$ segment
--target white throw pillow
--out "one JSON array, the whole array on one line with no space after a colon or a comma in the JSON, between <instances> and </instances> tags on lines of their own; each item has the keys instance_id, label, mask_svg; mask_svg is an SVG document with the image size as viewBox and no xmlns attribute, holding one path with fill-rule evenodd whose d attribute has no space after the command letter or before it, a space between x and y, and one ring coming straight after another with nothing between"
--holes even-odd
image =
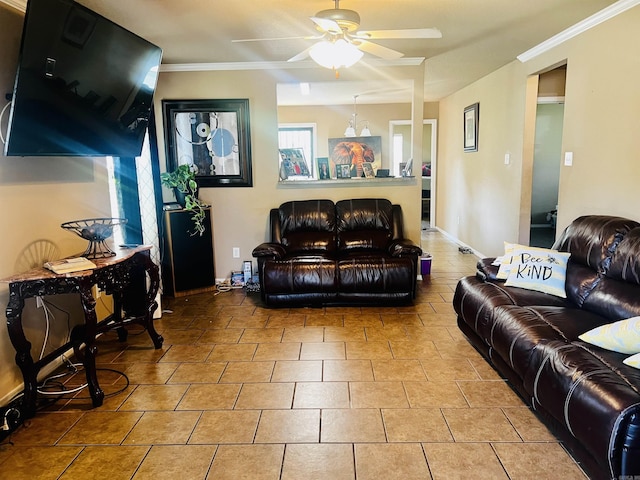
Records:
<instances>
[{"instance_id":1,"label":"white throw pillow","mask_svg":"<svg viewBox=\"0 0 640 480\"><path fill-rule=\"evenodd\" d=\"M551 294L566 299L565 281L567 264L571 253L533 247L524 247L513 251L510 270L505 285Z\"/></svg>"},{"instance_id":2,"label":"white throw pillow","mask_svg":"<svg viewBox=\"0 0 640 480\"><path fill-rule=\"evenodd\" d=\"M597 327L578 336L578 338L586 342L611 351L628 354L636 354L640 352L640 316L638 316ZM625 363L630 360L626 358Z\"/></svg>"}]
</instances>

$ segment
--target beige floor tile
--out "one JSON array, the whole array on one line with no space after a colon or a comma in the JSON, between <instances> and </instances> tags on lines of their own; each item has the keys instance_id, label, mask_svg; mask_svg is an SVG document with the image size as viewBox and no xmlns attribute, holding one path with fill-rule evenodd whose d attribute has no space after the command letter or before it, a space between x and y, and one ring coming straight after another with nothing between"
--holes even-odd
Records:
<instances>
[{"instance_id":1,"label":"beige floor tile","mask_svg":"<svg viewBox=\"0 0 640 480\"><path fill-rule=\"evenodd\" d=\"M472 365L482 380L498 380L502 378L500 374L485 360L482 358L472 358L468 360Z\"/></svg>"},{"instance_id":2,"label":"beige floor tile","mask_svg":"<svg viewBox=\"0 0 640 480\"><path fill-rule=\"evenodd\" d=\"M211 307L209 313L212 315L197 316L193 321L190 326L192 328L196 328L205 330L203 335L208 334L206 330L219 329L226 329L232 317L226 316L215 315L216 307ZM206 343L202 341L202 337L200 337L199 342Z\"/></svg>"},{"instance_id":3,"label":"beige floor tile","mask_svg":"<svg viewBox=\"0 0 640 480\"><path fill-rule=\"evenodd\" d=\"M274 371L271 380L273 382L297 382L322 381L323 367L323 362L319 360L297 361L285 361L276 361Z\"/></svg>"},{"instance_id":4,"label":"beige floor tile","mask_svg":"<svg viewBox=\"0 0 640 480\"><path fill-rule=\"evenodd\" d=\"M587 477L574 461L558 443L506 443L493 445L510 478L514 480L536 480L542 478L556 478L566 480L585 480Z\"/></svg>"},{"instance_id":5,"label":"beige floor tile","mask_svg":"<svg viewBox=\"0 0 640 480\"><path fill-rule=\"evenodd\" d=\"M125 373L132 385L143 384L165 384L181 363L137 363L131 365L126 368Z\"/></svg>"},{"instance_id":6,"label":"beige floor tile","mask_svg":"<svg viewBox=\"0 0 640 480\"><path fill-rule=\"evenodd\" d=\"M447 327L441 326L422 326L424 327L406 326L408 339L413 341L418 340L423 341L446 340L453 340L453 339Z\"/></svg>"},{"instance_id":7,"label":"beige floor tile","mask_svg":"<svg viewBox=\"0 0 640 480\"><path fill-rule=\"evenodd\" d=\"M432 408L455 407L469 407L456 382L428 382L405 382L404 384L409 402L412 408Z\"/></svg>"},{"instance_id":8,"label":"beige floor tile","mask_svg":"<svg viewBox=\"0 0 640 480\"><path fill-rule=\"evenodd\" d=\"M352 360L361 359L366 359L370 360L375 359L389 359L393 358L389 344L387 341L369 341L365 342L346 342L346 359Z\"/></svg>"},{"instance_id":9,"label":"beige floor tile","mask_svg":"<svg viewBox=\"0 0 640 480\"><path fill-rule=\"evenodd\" d=\"M331 360L338 359L340 360L345 359L345 344L342 342L333 342L329 343L303 343L300 354L300 360Z\"/></svg>"},{"instance_id":10,"label":"beige floor tile","mask_svg":"<svg viewBox=\"0 0 640 480\"><path fill-rule=\"evenodd\" d=\"M442 410L451 431L456 442L519 442L520 438L516 431L500 408L481 408L468 409L458 408L456 409L446 408Z\"/></svg>"},{"instance_id":11,"label":"beige floor tile","mask_svg":"<svg viewBox=\"0 0 640 480\"><path fill-rule=\"evenodd\" d=\"M463 480L476 479L509 480L498 458L489 443L425 443L423 446L432 475L434 480Z\"/></svg>"},{"instance_id":12,"label":"beige floor tile","mask_svg":"<svg viewBox=\"0 0 640 480\"><path fill-rule=\"evenodd\" d=\"M207 480L237 480L241 479L262 480L279 480L284 456L284 445L220 445L216 454Z\"/></svg>"},{"instance_id":13,"label":"beige floor tile","mask_svg":"<svg viewBox=\"0 0 640 480\"><path fill-rule=\"evenodd\" d=\"M253 358L258 345L256 344L216 344L207 359L207 362L218 362L241 361L251 361Z\"/></svg>"},{"instance_id":14,"label":"beige floor tile","mask_svg":"<svg viewBox=\"0 0 640 480\"><path fill-rule=\"evenodd\" d=\"M306 314L273 314L273 311L269 310L267 327L280 327L289 328L304 327L306 318Z\"/></svg>"},{"instance_id":15,"label":"beige floor tile","mask_svg":"<svg viewBox=\"0 0 640 480\"><path fill-rule=\"evenodd\" d=\"M110 446L87 446L60 478L60 480L73 480L81 478L92 479L127 480L131 479L133 475L149 450L150 446L122 446L118 447Z\"/></svg>"},{"instance_id":16,"label":"beige floor tile","mask_svg":"<svg viewBox=\"0 0 640 480\"><path fill-rule=\"evenodd\" d=\"M295 383L261 383L257 384L243 384L241 391L234 409L287 409L291 408Z\"/></svg>"},{"instance_id":17,"label":"beige floor tile","mask_svg":"<svg viewBox=\"0 0 640 480\"><path fill-rule=\"evenodd\" d=\"M223 362L219 362L217 363L183 363L178 366L166 383L172 384L185 383L218 383L227 364Z\"/></svg>"},{"instance_id":18,"label":"beige floor tile","mask_svg":"<svg viewBox=\"0 0 640 480\"><path fill-rule=\"evenodd\" d=\"M316 343L320 343L324 341L324 327L290 327L284 329L284 334L281 342Z\"/></svg>"},{"instance_id":19,"label":"beige floor tile","mask_svg":"<svg viewBox=\"0 0 640 480\"><path fill-rule=\"evenodd\" d=\"M385 442L386 438L381 413L379 409L326 409L322 411L321 426L321 443L344 443Z\"/></svg>"},{"instance_id":20,"label":"beige floor tile","mask_svg":"<svg viewBox=\"0 0 640 480\"><path fill-rule=\"evenodd\" d=\"M381 318L384 326L411 325L418 326L422 326L423 324L419 315L415 313L404 314L394 313L392 314L381 314Z\"/></svg>"},{"instance_id":21,"label":"beige floor tile","mask_svg":"<svg viewBox=\"0 0 640 480\"><path fill-rule=\"evenodd\" d=\"M211 352L212 348L210 345L172 345L163 357L159 361L163 363L166 362L204 362Z\"/></svg>"},{"instance_id":22,"label":"beige floor tile","mask_svg":"<svg viewBox=\"0 0 640 480\"><path fill-rule=\"evenodd\" d=\"M50 413L44 412L39 414L23 423L11 436L11 442L17 446L55 445L58 440L84 415L80 412L56 412Z\"/></svg>"},{"instance_id":23,"label":"beige floor tile","mask_svg":"<svg viewBox=\"0 0 640 480\"><path fill-rule=\"evenodd\" d=\"M459 381L457 382L471 407L494 407L498 406L511 407L523 406L524 404L520 398L509 386L505 381L497 380L499 381Z\"/></svg>"},{"instance_id":24,"label":"beige floor tile","mask_svg":"<svg viewBox=\"0 0 640 480\"><path fill-rule=\"evenodd\" d=\"M331 382L336 381L374 381L372 365L370 360L324 360L324 365L323 380Z\"/></svg>"},{"instance_id":25,"label":"beige floor tile","mask_svg":"<svg viewBox=\"0 0 640 480\"><path fill-rule=\"evenodd\" d=\"M191 328L173 329L169 328L163 330L162 335L164 339L163 345L167 347L171 345L189 345L197 342L199 338L203 333L203 330L195 328Z\"/></svg>"},{"instance_id":26,"label":"beige floor tile","mask_svg":"<svg viewBox=\"0 0 640 480\"><path fill-rule=\"evenodd\" d=\"M343 315L339 314L309 314L306 319L305 326L338 327L344 326L344 319Z\"/></svg>"},{"instance_id":27,"label":"beige floor tile","mask_svg":"<svg viewBox=\"0 0 640 480\"><path fill-rule=\"evenodd\" d=\"M187 390L188 385L183 384L181 385L139 385L121 406L119 411L128 410L174 410Z\"/></svg>"},{"instance_id":28,"label":"beige floor tile","mask_svg":"<svg viewBox=\"0 0 640 480\"><path fill-rule=\"evenodd\" d=\"M138 422L122 443L128 445L186 444L200 416L201 412L197 411L164 411L160 412L145 412Z\"/></svg>"},{"instance_id":29,"label":"beige floor tile","mask_svg":"<svg viewBox=\"0 0 640 480\"><path fill-rule=\"evenodd\" d=\"M436 382L441 381L470 380L479 380L480 378L478 374L469 361L465 359L458 361L454 361L434 358L430 359L421 360L422 365L428 380Z\"/></svg>"},{"instance_id":30,"label":"beige floor tile","mask_svg":"<svg viewBox=\"0 0 640 480\"><path fill-rule=\"evenodd\" d=\"M261 412L258 410L214 410L203 412L188 443L193 444L249 444L253 443Z\"/></svg>"},{"instance_id":31,"label":"beige floor tile","mask_svg":"<svg viewBox=\"0 0 640 480\"><path fill-rule=\"evenodd\" d=\"M389 340L407 340L406 326L402 325L396 325L398 326L378 327L365 327L365 334L368 342L385 342Z\"/></svg>"},{"instance_id":32,"label":"beige floor tile","mask_svg":"<svg viewBox=\"0 0 640 480\"><path fill-rule=\"evenodd\" d=\"M293 408L305 409L308 408L350 408L349 390L349 386L347 382L314 382L312 383L297 383L295 388Z\"/></svg>"},{"instance_id":33,"label":"beige floor tile","mask_svg":"<svg viewBox=\"0 0 640 480\"><path fill-rule=\"evenodd\" d=\"M434 342L430 341L420 341L416 340L402 341L397 341L393 340L389 342L393 353L393 358L398 359L437 359L441 358L438 351L436 349Z\"/></svg>"},{"instance_id":34,"label":"beige floor tile","mask_svg":"<svg viewBox=\"0 0 640 480\"><path fill-rule=\"evenodd\" d=\"M216 446L184 445L173 446L167 445L159 446L153 446L145 458L132 480L145 480L149 479L160 480L191 479L204 479L216 452Z\"/></svg>"},{"instance_id":35,"label":"beige floor tile","mask_svg":"<svg viewBox=\"0 0 640 480\"><path fill-rule=\"evenodd\" d=\"M282 328L273 328L251 329L247 328L240 339L239 343L278 343L282 340L284 329Z\"/></svg>"},{"instance_id":36,"label":"beige floor tile","mask_svg":"<svg viewBox=\"0 0 640 480\"><path fill-rule=\"evenodd\" d=\"M58 447L46 446L40 446L38 447L20 447L14 448L13 454L8 457L0 466L0 475L8 480L32 480L36 478L39 480L56 480L63 472L74 460L83 448L79 446ZM10 476L4 476L10 471Z\"/></svg>"},{"instance_id":37,"label":"beige floor tile","mask_svg":"<svg viewBox=\"0 0 640 480\"><path fill-rule=\"evenodd\" d=\"M355 444L355 452L356 474L358 480L423 480L431 478L427 464L421 445L414 443L407 444Z\"/></svg>"},{"instance_id":38,"label":"beige floor tile","mask_svg":"<svg viewBox=\"0 0 640 480\"><path fill-rule=\"evenodd\" d=\"M259 421L258 428L255 439L255 443L319 443L320 431L320 410L310 409L303 410L264 410Z\"/></svg>"},{"instance_id":39,"label":"beige floor tile","mask_svg":"<svg viewBox=\"0 0 640 480\"><path fill-rule=\"evenodd\" d=\"M350 392L352 408L409 408L409 404L402 382L350 382Z\"/></svg>"},{"instance_id":40,"label":"beige floor tile","mask_svg":"<svg viewBox=\"0 0 640 480\"><path fill-rule=\"evenodd\" d=\"M91 444L114 445L120 444L138 421L142 415L142 412L90 412L83 415L67 433L62 438L57 445L82 444Z\"/></svg>"},{"instance_id":41,"label":"beige floor tile","mask_svg":"<svg viewBox=\"0 0 640 480\"><path fill-rule=\"evenodd\" d=\"M234 344L238 343L244 331L243 329L216 329L212 330L205 330L202 336L199 338L198 343L203 344Z\"/></svg>"},{"instance_id":42,"label":"beige floor tile","mask_svg":"<svg viewBox=\"0 0 640 480\"><path fill-rule=\"evenodd\" d=\"M324 342L347 342L349 341L362 342L366 341L364 327L326 327L325 329Z\"/></svg>"},{"instance_id":43,"label":"beige floor tile","mask_svg":"<svg viewBox=\"0 0 640 480\"><path fill-rule=\"evenodd\" d=\"M419 360L373 360L372 363L374 374L375 381L426 381L427 379L421 364Z\"/></svg>"},{"instance_id":44,"label":"beige floor tile","mask_svg":"<svg viewBox=\"0 0 640 480\"><path fill-rule=\"evenodd\" d=\"M271 361L256 361L252 362L229 362L219 381L221 383L240 383L263 382L269 382L273 373L275 362Z\"/></svg>"},{"instance_id":45,"label":"beige floor tile","mask_svg":"<svg viewBox=\"0 0 640 480\"><path fill-rule=\"evenodd\" d=\"M129 346L112 360L121 363L155 363L159 361L169 348L165 347L156 350L153 346Z\"/></svg>"},{"instance_id":46,"label":"beige floor tile","mask_svg":"<svg viewBox=\"0 0 640 480\"><path fill-rule=\"evenodd\" d=\"M289 342L291 343L260 343L254 356L254 361L275 360L298 360L300 356L301 343Z\"/></svg>"},{"instance_id":47,"label":"beige floor tile","mask_svg":"<svg viewBox=\"0 0 640 480\"><path fill-rule=\"evenodd\" d=\"M352 444L288 444L285 451L281 480L355 480L355 474L353 448Z\"/></svg>"},{"instance_id":48,"label":"beige floor tile","mask_svg":"<svg viewBox=\"0 0 640 480\"><path fill-rule=\"evenodd\" d=\"M176 410L203 410L226 409L232 409L237 400L241 385L239 384L191 384L176 408Z\"/></svg>"},{"instance_id":49,"label":"beige floor tile","mask_svg":"<svg viewBox=\"0 0 640 480\"><path fill-rule=\"evenodd\" d=\"M555 437L539 419L535 415L527 406L520 407L502 408L503 411L522 439L526 442L553 442L557 441Z\"/></svg>"},{"instance_id":50,"label":"beige floor tile","mask_svg":"<svg viewBox=\"0 0 640 480\"><path fill-rule=\"evenodd\" d=\"M383 327L383 324L379 314L372 313L366 314L361 314L346 312L344 315L344 327L376 327L380 328Z\"/></svg>"},{"instance_id":51,"label":"beige floor tile","mask_svg":"<svg viewBox=\"0 0 640 480\"><path fill-rule=\"evenodd\" d=\"M435 340L434 343L438 352L443 359L457 359L466 358L471 359L475 358L482 359L481 355L465 340Z\"/></svg>"},{"instance_id":52,"label":"beige floor tile","mask_svg":"<svg viewBox=\"0 0 640 480\"><path fill-rule=\"evenodd\" d=\"M434 408L430 409L383 409L382 413L388 441L392 443L397 442L453 442L453 438L450 432L440 409Z\"/></svg>"},{"instance_id":53,"label":"beige floor tile","mask_svg":"<svg viewBox=\"0 0 640 480\"><path fill-rule=\"evenodd\" d=\"M228 327L229 328L257 329L266 328L268 316L258 317L248 315L246 316L233 316L232 320L229 322ZM253 310L253 306L249 308ZM243 307L237 307L240 308L245 308Z\"/></svg>"}]
</instances>

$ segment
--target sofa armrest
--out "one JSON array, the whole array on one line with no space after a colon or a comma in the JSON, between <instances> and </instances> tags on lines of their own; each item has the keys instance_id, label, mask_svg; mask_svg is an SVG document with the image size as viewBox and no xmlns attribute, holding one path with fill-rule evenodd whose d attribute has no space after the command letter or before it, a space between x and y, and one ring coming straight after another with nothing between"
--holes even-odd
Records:
<instances>
[{"instance_id":1,"label":"sofa armrest","mask_svg":"<svg viewBox=\"0 0 640 480\"><path fill-rule=\"evenodd\" d=\"M278 243L266 242L261 244L254 248L252 252L252 256L257 258L272 257L279 259L284 257L286 253L284 246Z\"/></svg>"},{"instance_id":2,"label":"sofa armrest","mask_svg":"<svg viewBox=\"0 0 640 480\"><path fill-rule=\"evenodd\" d=\"M412 256L419 257L422 253L422 249L415 243L408 239L398 239L393 241L390 245L388 249L389 254L394 257L408 256Z\"/></svg>"}]
</instances>

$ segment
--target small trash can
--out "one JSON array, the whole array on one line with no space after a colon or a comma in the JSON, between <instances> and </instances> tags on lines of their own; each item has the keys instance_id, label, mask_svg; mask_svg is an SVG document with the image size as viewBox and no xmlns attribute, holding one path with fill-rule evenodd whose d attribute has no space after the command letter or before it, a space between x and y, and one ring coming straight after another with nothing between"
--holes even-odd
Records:
<instances>
[{"instance_id":1,"label":"small trash can","mask_svg":"<svg viewBox=\"0 0 640 480\"><path fill-rule=\"evenodd\" d=\"M420 259L420 268L421 274L422 276L429 275L430 275L431 270L432 256L430 255L425 255L427 256L422 256Z\"/></svg>"}]
</instances>

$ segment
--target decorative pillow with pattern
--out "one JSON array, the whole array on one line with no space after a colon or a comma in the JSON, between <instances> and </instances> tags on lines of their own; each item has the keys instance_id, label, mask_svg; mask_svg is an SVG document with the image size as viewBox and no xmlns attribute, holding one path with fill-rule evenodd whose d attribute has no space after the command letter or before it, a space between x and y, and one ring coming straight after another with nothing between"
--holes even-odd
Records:
<instances>
[{"instance_id":1,"label":"decorative pillow with pattern","mask_svg":"<svg viewBox=\"0 0 640 480\"><path fill-rule=\"evenodd\" d=\"M577 337L586 342L614 352L629 354L636 354L640 352L640 315L598 327L582 334ZM623 362L627 363L628 358Z\"/></svg>"},{"instance_id":2,"label":"decorative pillow with pattern","mask_svg":"<svg viewBox=\"0 0 640 480\"><path fill-rule=\"evenodd\" d=\"M506 280L505 285L551 294L566 299L565 285L567 264L571 253L533 247L525 247L514 250L510 269Z\"/></svg>"}]
</instances>

